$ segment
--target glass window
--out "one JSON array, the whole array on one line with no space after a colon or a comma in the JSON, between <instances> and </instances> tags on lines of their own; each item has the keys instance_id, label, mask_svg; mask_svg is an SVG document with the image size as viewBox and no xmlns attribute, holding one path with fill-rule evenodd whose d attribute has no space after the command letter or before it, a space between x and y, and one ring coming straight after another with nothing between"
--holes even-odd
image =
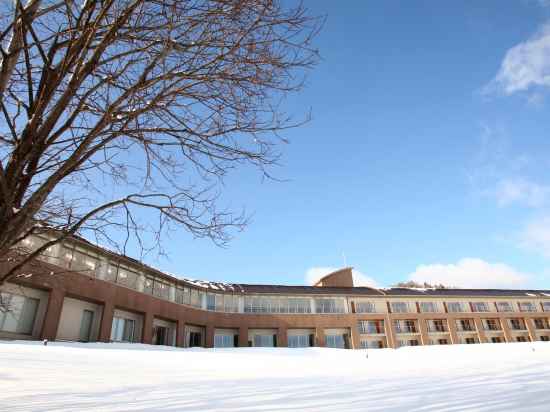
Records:
<instances>
[{"instance_id":1,"label":"glass window","mask_svg":"<svg viewBox=\"0 0 550 412\"><path fill-rule=\"evenodd\" d=\"M177 287L176 290L176 302L180 304L189 304L190 300L190 290L187 288L181 287Z\"/></svg>"},{"instance_id":2,"label":"glass window","mask_svg":"<svg viewBox=\"0 0 550 412\"><path fill-rule=\"evenodd\" d=\"M117 342L134 342L135 334L135 320L118 317L114 317L113 320L111 334L111 340Z\"/></svg>"},{"instance_id":3,"label":"glass window","mask_svg":"<svg viewBox=\"0 0 550 412\"><path fill-rule=\"evenodd\" d=\"M234 336L225 334L216 334L214 337L214 347L225 348L234 347Z\"/></svg>"},{"instance_id":4,"label":"glass window","mask_svg":"<svg viewBox=\"0 0 550 412\"><path fill-rule=\"evenodd\" d=\"M545 312L550 312L550 302L542 302L542 307Z\"/></svg>"},{"instance_id":5,"label":"glass window","mask_svg":"<svg viewBox=\"0 0 550 412\"><path fill-rule=\"evenodd\" d=\"M430 313L439 312L438 307L438 305L434 302L419 302L419 304L420 312L425 313Z\"/></svg>"},{"instance_id":6,"label":"glass window","mask_svg":"<svg viewBox=\"0 0 550 412\"><path fill-rule=\"evenodd\" d=\"M70 268L75 271L79 271L89 275L95 275L96 270L99 265L99 260L95 257L78 250L74 250L72 256L72 261L70 265Z\"/></svg>"},{"instance_id":7,"label":"glass window","mask_svg":"<svg viewBox=\"0 0 550 412\"><path fill-rule=\"evenodd\" d=\"M39 299L30 298L19 295L7 293L0 293L2 304L0 307L0 331L31 335L39 303Z\"/></svg>"},{"instance_id":8,"label":"glass window","mask_svg":"<svg viewBox=\"0 0 550 412\"><path fill-rule=\"evenodd\" d=\"M471 305L473 311L476 312L489 312L489 305L485 302L472 302Z\"/></svg>"},{"instance_id":9,"label":"glass window","mask_svg":"<svg viewBox=\"0 0 550 412\"><path fill-rule=\"evenodd\" d=\"M460 302L448 302L447 305L448 312L465 312L464 307L464 305Z\"/></svg>"},{"instance_id":10,"label":"glass window","mask_svg":"<svg viewBox=\"0 0 550 412\"><path fill-rule=\"evenodd\" d=\"M316 298L315 301L316 313L345 313L345 300L337 298Z\"/></svg>"},{"instance_id":11,"label":"glass window","mask_svg":"<svg viewBox=\"0 0 550 412\"><path fill-rule=\"evenodd\" d=\"M409 311L409 307L408 303L404 302L390 302L392 314L393 313L408 313Z\"/></svg>"},{"instance_id":12,"label":"glass window","mask_svg":"<svg viewBox=\"0 0 550 412\"><path fill-rule=\"evenodd\" d=\"M137 289L138 280L139 274L129 269L123 268L124 267L119 267L117 278L117 283L133 289Z\"/></svg>"},{"instance_id":13,"label":"glass window","mask_svg":"<svg viewBox=\"0 0 550 412\"><path fill-rule=\"evenodd\" d=\"M290 335L292 336L288 336L288 347L293 348L297 348L310 347L311 345L311 340L310 335Z\"/></svg>"},{"instance_id":14,"label":"glass window","mask_svg":"<svg viewBox=\"0 0 550 412\"><path fill-rule=\"evenodd\" d=\"M344 335L339 334L337 335L326 335L325 338L325 346L331 348L339 348L344 349L346 348L345 339Z\"/></svg>"},{"instance_id":15,"label":"glass window","mask_svg":"<svg viewBox=\"0 0 550 412\"><path fill-rule=\"evenodd\" d=\"M144 283L144 293L151 294L151 295L153 294L154 280L153 278L147 277L146 276Z\"/></svg>"},{"instance_id":16,"label":"glass window","mask_svg":"<svg viewBox=\"0 0 550 412\"><path fill-rule=\"evenodd\" d=\"M512 312L513 310L512 305L509 303L511 302L498 302L496 303L497 311L500 312Z\"/></svg>"},{"instance_id":17,"label":"glass window","mask_svg":"<svg viewBox=\"0 0 550 412\"><path fill-rule=\"evenodd\" d=\"M254 343L254 347L273 347L275 346L274 341L275 340L273 335L254 335L253 341Z\"/></svg>"},{"instance_id":18,"label":"glass window","mask_svg":"<svg viewBox=\"0 0 550 412\"><path fill-rule=\"evenodd\" d=\"M384 320L363 320L358 322L358 328L360 334L385 334L384 327Z\"/></svg>"},{"instance_id":19,"label":"glass window","mask_svg":"<svg viewBox=\"0 0 550 412\"><path fill-rule=\"evenodd\" d=\"M518 305L521 312L537 312L535 304L532 302L519 302Z\"/></svg>"},{"instance_id":20,"label":"glass window","mask_svg":"<svg viewBox=\"0 0 550 412\"><path fill-rule=\"evenodd\" d=\"M376 313L376 306L374 302L356 301L355 302L355 309L356 313Z\"/></svg>"}]
</instances>

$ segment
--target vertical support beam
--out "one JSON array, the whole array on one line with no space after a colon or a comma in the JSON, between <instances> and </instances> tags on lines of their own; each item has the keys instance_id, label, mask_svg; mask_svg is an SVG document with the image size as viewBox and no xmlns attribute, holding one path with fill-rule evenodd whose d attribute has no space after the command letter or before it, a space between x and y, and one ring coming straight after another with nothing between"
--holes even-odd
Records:
<instances>
[{"instance_id":1,"label":"vertical support beam","mask_svg":"<svg viewBox=\"0 0 550 412\"><path fill-rule=\"evenodd\" d=\"M460 344L460 340L457 332L456 323L456 319L454 318L449 318L448 317L447 322L452 344Z\"/></svg>"},{"instance_id":2,"label":"vertical support beam","mask_svg":"<svg viewBox=\"0 0 550 412\"><path fill-rule=\"evenodd\" d=\"M51 290L49 295L47 307L42 327L41 339L55 340L57 333L62 309L65 295L65 291L57 288Z\"/></svg>"},{"instance_id":3,"label":"vertical support beam","mask_svg":"<svg viewBox=\"0 0 550 412\"><path fill-rule=\"evenodd\" d=\"M360 335L358 329L357 324L353 324L349 326L349 330L350 328L352 349L359 349L361 348L360 341Z\"/></svg>"},{"instance_id":4,"label":"vertical support beam","mask_svg":"<svg viewBox=\"0 0 550 412\"><path fill-rule=\"evenodd\" d=\"M391 317L389 315L385 317L384 322L384 326L387 342L388 347L391 348L397 348L397 343L395 333L394 331Z\"/></svg>"},{"instance_id":5,"label":"vertical support beam","mask_svg":"<svg viewBox=\"0 0 550 412\"><path fill-rule=\"evenodd\" d=\"M317 347L323 347L325 346L325 342L324 329L320 327L316 327L315 330L315 341Z\"/></svg>"},{"instance_id":6,"label":"vertical support beam","mask_svg":"<svg viewBox=\"0 0 550 412\"><path fill-rule=\"evenodd\" d=\"M282 327L280 326L277 330L277 346L280 347L288 347L287 331L287 327Z\"/></svg>"},{"instance_id":7,"label":"vertical support beam","mask_svg":"<svg viewBox=\"0 0 550 412\"><path fill-rule=\"evenodd\" d=\"M143 316L143 322L142 339L142 343L147 344L152 344L153 330L153 321L154 317L152 312L146 312Z\"/></svg>"},{"instance_id":8,"label":"vertical support beam","mask_svg":"<svg viewBox=\"0 0 550 412\"><path fill-rule=\"evenodd\" d=\"M214 327L211 325L207 325L205 329L206 333L205 340L205 346L206 348L210 348L214 347Z\"/></svg>"},{"instance_id":9,"label":"vertical support beam","mask_svg":"<svg viewBox=\"0 0 550 412\"><path fill-rule=\"evenodd\" d=\"M185 324L184 320L179 320L177 321L176 328L177 328L176 333L176 346L179 347L184 347L186 346L185 337Z\"/></svg>"},{"instance_id":10,"label":"vertical support beam","mask_svg":"<svg viewBox=\"0 0 550 412\"><path fill-rule=\"evenodd\" d=\"M525 323L527 327L529 335L531 342L535 342L537 339L536 330L534 326L534 322L532 318L525 318Z\"/></svg>"},{"instance_id":11,"label":"vertical support beam","mask_svg":"<svg viewBox=\"0 0 550 412\"><path fill-rule=\"evenodd\" d=\"M487 343L487 338L485 333L481 319L478 317L474 317L474 321L476 328L478 336L480 343Z\"/></svg>"},{"instance_id":12,"label":"vertical support beam","mask_svg":"<svg viewBox=\"0 0 550 412\"><path fill-rule=\"evenodd\" d=\"M421 336L422 345L428 345L430 344L428 330L426 320L422 318L419 318L418 320Z\"/></svg>"},{"instance_id":13,"label":"vertical support beam","mask_svg":"<svg viewBox=\"0 0 550 412\"><path fill-rule=\"evenodd\" d=\"M98 340L101 342L110 342L111 332L114 313L114 306L113 302L109 301L104 303L102 313L102 317L100 326L100 330Z\"/></svg>"},{"instance_id":14,"label":"vertical support beam","mask_svg":"<svg viewBox=\"0 0 550 412\"><path fill-rule=\"evenodd\" d=\"M240 326L239 329L238 341L239 347L248 347L248 328L244 326Z\"/></svg>"},{"instance_id":15,"label":"vertical support beam","mask_svg":"<svg viewBox=\"0 0 550 412\"><path fill-rule=\"evenodd\" d=\"M511 331L509 326L508 319L505 318L501 318L500 320L501 326L503 330L506 342L513 342L513 339Z\"/></svg>"}]
</instances>

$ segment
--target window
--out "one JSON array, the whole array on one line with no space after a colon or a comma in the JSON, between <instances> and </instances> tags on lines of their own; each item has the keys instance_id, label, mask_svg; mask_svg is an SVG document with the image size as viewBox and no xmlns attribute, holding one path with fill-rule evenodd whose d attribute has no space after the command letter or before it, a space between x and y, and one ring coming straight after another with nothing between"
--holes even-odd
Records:
<instances>
[{"instance_id":1,"label":"window","mask_svg":"<svg viewBox=\"0 0 550 412\"><path fill-rule=\"evenodd\" d=\"M29 335L31 336L39 303L39 299L29 298L24 296L8 293L1 293L0 296L2 302L2 306L0 306L0 331L7 332Z\"/></svg>"},{"instance_id":2,"label":"window","mask_svg":"<svg viewBox=\"0 0 550 412\"><path fill-rule=\"evenodd\" d=\"M518 305L520 311L523 312L537 312L535 304L531 302L519 302Z\"/></svg>"},{"instance_id":3,"label":"window","mask_svg":"<svg viewBox=\"0 0 550 412\"><path fill-rule=\"evenodd\" d=\"M355 312L358 313L376 313L376 306L374 302L355 301Z\"/></svg>"},{"instance_id":4,"label":"window","mask_svg":"<svg viewBox=\"0 0 550 412\"><path fill-rule=\"evenodd\" d=\"M467 344L475 344L477 343L477 339L476 338L468 337L469 338L465 338L464 341Z\"/></svg>"},{"instance_id":5,"label":"window","mask_svg":"<svg viewBox=\"0 0 550 412\"><path fill-rule=\"evenodd\" d=\"M491 337L491 342L494 343L500 343L504 342L502 340L502 338L498 337Z\"/></svg>"},{"instance_id":6,"label":"window","mask_svg":"<svg viewBox=\"0 0 550 412\"><path fill-rule=\"evenodd\" d=\"M288 336L288 347L293 348L301 348L313 346L312 344L312 340L313 336L311 335L290 335L292 336Z\"/></svg>"},{"instance_id":7,"label":"window","mask_svg":"<svg viewBox=\"0 0 550 412\"><path fill-rule=\"evenodd\" d=\"M206 309L209 310L213 311L216 310L216 295L212 294L207 294L206 297Z\"/></svg>"},{"instance_id":8,"label":"window","mask_svg":"<svg viewBox=\"0 0 550 412\"><path fill-rule=\"evenodd\" d=\"M189 288L181 287L177 287L176 290L175 294L176 302L180 304L189 304L190 300L190 290Z\"/></svg>"},{"instance_id":9,"label":"window","mask_svg":"<svg viewBox=\"0 0 550 412\"><path fill-rule=\"evenodd\" d=\"M496 303L497 311L500 312L512 312L513 310L512 305L508 302L498 302Z\"/></svg>"},{"instance_id":10,"label":"window","mask_svg":"<svg viewBox=\"0 0 550 412\"><path fill-rule=\"evenodd\" d=\"M454 313L461 312L465 312L463 304L460 302L448 302L447 305L448 312Z\"/></svg>"},{"instance_id":11,"label":"window","mask_svg":"<svg viewBox=\"0 0 550 412\"><path fill-rule=\"evenodd\" d=\"M399 340L398 343L398 347L415 346L419 346L419 341L416 339L413 339L409 340Z\"/></svg>"},{"instance_id":12,"label":"window","mask_svg":"<svg viewBox=\"0 0 550 412\"><path fill-rule=\"evenodd\" d=\"M195 289L191 289L190 294L190 305L196 307L201 308L202 306L202 301L204 293Z\"/></svg>"},{"instance_id":13,"label":"window","mask_svg":"<svg viewBox=\"0 0 550 412\"><path fill-rule=\"evenodd\" d=\"M338 298L316 298L315 303L316 313L345 313L345 300Z\"/></svg>"},{"instance_id":14,"label":"window","mask_svg":"<svg viewBox=\"0 0 550 412\"><path fill-rule=\"evenodd\" d=\"M550 302L542 302L542 305L543 311L548 312L550 312Z\"/></svg>"},{"instance_id":15,"label":"window","mask_svg":"<svg viewBox=\"0 0 550 412\"><path fill-rule=\"evenodd\" d=\"M118 273L115 274L116 283L120 284L133 289L137 289L139 274L129 269L124 268L119 266ZM108 272L108 277L110 276Z\"/></svg>"},{"instance_id":16,"label":"window","mask_svg":"<svg viewBox=\"0 0 550 412\"><path fill-rule=\"evenodd\" d=\"M509 320L511 329L516 330L524 330L526 329L524 321L521 319L517 319L511 319Z\"/></svg>"},{"instance_id":17,"label":"window","mask_svg":"<svg viewBox=\"0 0 550 412\"><path fill-rule=\"evenodd\" d=\"M225 348L234 347L235 340L234 336L226 334L216 334L214 337L214 347L221 348Z\"/></svg>"},{"instance_id":18,"label":"window","mask_svg":"<svg viewBox=\"0 0 550 412\"><path fill-rule=\"evenodd\" d=\"M425 313L432 313L439 312L437 305L435 302L419 302L419 304L420 312Z\"/></svg>"},{"instance_id":19,"label":"window","mask_svg":"<svg viewBox=\"0 0 550 412\"><path fill-rule=\"evenodd\" d=\"M501 330L501 328L500 323L498 319L485 319L483 321L485 328L483 329L491 331L496 331Z\"/></svg>"},{"instance_id":20,"label":"window","mask_svg":"<svg viewBox=\"0 0 550 412\"><path fill-rule=\"evenodd\" d=\"M390 304L392 313L408 313L409 311L409 307L408 303L404 302L391 302Z\"/></svg>"},{"instance_id":21,"label":"window","mask_svg":"<svg viewBox=\"0 0 550 412\"><path fill-rule=\"evenodd\" d=\"M358 329L360 334L384 334L384 320L364 320L358 322Z\"/></svg>"},{"instance_id":22,"label":"window","mask_svg":"<svg viewBox=\"0 0 550 412\"><path fill-rule=\"evenodd\" d=\"M465 332L475 331L475 327L473 321L469 319L461 319L456 321L457 329L459 331L467 331Z\"/></svg>"},{"instance_id":23,"label":"window","mask_svg":"<svg viewBox=\"0 0 550 412\"><path fill-rule=\"evenodd\" d=\"M535 328L538 329L550 329L550 326L548 322L548 319L544 318L537 318L535 319L534 320Z\"/></svg>"},{"instance_id":24,"label":"window","mask_svg":"<svg viewBox=\"0 0 550 412\"><path fill-rule=\"evenodd\" d=\"M78 250L74 250L72 256L72 260L70 264L70 267L72 270L82 272L89 275L95 275L96 270L99 265L99 260L95 257Z\"/></svg>"},{"instance_id":25,"label":"window","mask_svg":"<svg viewBox=\"0 0 550 412\"><path fill-rule=\"evenodd\" d=\"M527 337L523 336L517 336L516 339L517 342L528 342L528 341Z\"/></svg>"},{"instance_id":26,"label":"window","mask_svg":"<svg viewBox=\"0 0 550 412\"><path fill-rule=\"evenodd\" d=\"M114 317L113 319L111 335L111 340L117 342L134 342L135 326L135 320L118 317Z\"/></svg>"},{"instance_id":27,"label":"window","mask_svg":"<svg viewBox=\"0 0 550 412\"><path fill-rule=\"evenodd\" d=\"M444 338L442 339L438 339L438 341L437 341L439 345L445 345L449 344L448 339L444 339Z\"/></svg>"},{"instance_id":28,"label":"window","mask_svg":"<svg viewBox=\"0 0 550 412\"><path fill-rule=\"evenodd\" d=\"M345 335L338 334L340 335L326 335L325 338L325 346L331 348L338 348L345 349L346 347L346 340L344 336Z\"/></svg>"},{"instance_id":29,"label":"window","mask_svg":"<svg viewBox=\"0 0 550 412\"><path fill-rule=\"evenodd\" d=\"M156 278L152 277L146 277L144 284L144 293L146 293L163 299L170 300L170 285Z\"/></svg>"},{"instance_id":30,"label":"window","mask_svg":"<svg viewBox=\"0 0 550 412\"><path fill-rule=\"evenodd\" d=\"M471 305L472 311L475 312L489 312L489 305L485 302L472 302Z\"/></svg>"},{"instance_id":31,"label":"window","mask_svg":"<svg viewBox=\"0 0 550 412\"><path fill-rule=\"evenodd\" d=\"M254 335L254 347L274 347L275 345L275 339L274 335Z\"/></svg>"},{"instance_id":32,"label":"window","mask_svg":"<svg viewBox=\"0 0 550 412\"><path fill-rule=\"evenodd\" d=\"M446 332L447 330L447 324L446 320L441 319L437 319L435 320L429 320L427 321L428 325L428 331L431 332Z\"/></svg>"},{"instance_id":33,"label":"window","mask_svg":"<svg viewBox=\"0 0 550 412\"><path fill-rule=\"evenodd\" d=\"M543 336L540 336L540 340L543 341L550 341L550 337L545 335L541 335Z\"/></svg>"},{"instance_id":34,"label":"window","mask_svg":"<svg viewBox=\"0 0 550 412\"><path fill-rule=\"evenodd\" d=\"M417 333L416 321L414 320L394 320L394 326L396 333Z\"/></svg>"},{"instance_id":35,"label":"window","mask_svg":"<svg viewBox=\"0 0 550 412\"><path fill-rule=\"evenodd\" d=\"M380 340L369 340L363 339L361 340L360 341L360 347L363 349L381 349L385 347L384 341Z\"/></svg>"}]
</instances>

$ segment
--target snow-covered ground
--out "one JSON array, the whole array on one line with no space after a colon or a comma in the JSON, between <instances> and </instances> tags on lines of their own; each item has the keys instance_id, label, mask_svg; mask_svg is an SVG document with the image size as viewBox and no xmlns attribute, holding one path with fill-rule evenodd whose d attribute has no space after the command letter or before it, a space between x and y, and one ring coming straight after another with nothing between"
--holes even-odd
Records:
<instances>
[{"instance_id":1,"label":"snow-covered ground","mask_svg":"<svg viewBox=\"0 0 550 412\"><path fill-rule=\"evenodd\" d=\"M532 343L437 346L379 350L359 351L314 348L310 349L262 349L258 348L220 349L184 349L157 347L143 345L50 343L47 347L35 342L0 342L0 411L242 411L423 411L550 411L550 343L542 342Z\"/></svg>"}]
</instances>

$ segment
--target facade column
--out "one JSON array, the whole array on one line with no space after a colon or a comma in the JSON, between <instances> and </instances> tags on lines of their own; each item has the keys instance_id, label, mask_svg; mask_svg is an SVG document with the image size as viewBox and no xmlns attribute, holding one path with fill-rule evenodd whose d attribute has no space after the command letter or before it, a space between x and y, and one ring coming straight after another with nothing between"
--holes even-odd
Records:
<instances>
[{"instance_id":1,"label":"facade column","mask_svg":"<svg viewBox=\"0 0 550 412\"><path fill-rule=\"evenodd\" d=\"M504 318L501 318L500 321L502 329L503 330L506 342L513 342L513 339L508 322L508 319Z\"/></svg>"},{"instance_id":2,"label":"facade column","mask_svg":"<svg viewBox=\"0 0 550 412\"><path fill-rule=\"evenodd\" d=\"M65 291L56 288L50 291L48 301L47 308L42 327L41 339L55 340L57 333L58 328L65 295Z\"/></svg>"},{"instance_id":3,"label":"facade column","mask_svg":"<svg viewBox=\"0 0 550 412\"><path fill-rule=\"evenodd\" d=\"M185 322L182 320L178 320L176 324L176 346L179 347L184 347L186 346L185 337Z\"/></svg>"},{"instance_id":4,"label":"facade column","mask_svg":"<svg viewBox=\"0 0 550 412\"><path fill-rule=\"evenodd\" d=\"M207 325L205 329L206 336L205 337L205 346L206 348L210 348L214 347L214 327L210 325Z\"/></svg>"},{"instance_id":5,"label":"facade column","mask_svg":"<svg viewBox=\"0 0 550 412\"><path fill-rule=\"evenodd\" d=\"M152 344L153 332L153 321L154 317L152 312L146 312L143 316L143 322L142 339L142 343L147 344Z\"/></svg>"},{"instance_id":6,"label":"facade column","mask_svg":"<svg viewBox=\"0 0 550 412\"><path fill-rule=\"evenodd\" d=\"M525 318L525 323L528 330L529 336L531 341L534 342L537 340L536 330L534 326L534 322L532 318Z\"/></svg>"},{"instance_id":7,"label":"facade column","mask_svg":"<svg viewBox=\"0 0 550 412\"><path fill-rule=\"evenodd\" d=\"M317 327L315 329L315 346L320 347L324 347L325 345L325 339L324 332L323 328Z\"/></svg>"},{"instance_id":8,"label":"facade column","mask_svg":"<svg viewBox=\"0 0 550 412\"><path fill-rule=\"evenodd\" d=\"M485 332L483 328L483 324L480 318L478 317L474 317L474 321L480 343L487 343L487 338Z\"/></svg>"},{"instance_id":9,"label":"facade column","mask_svg":"<svg viewBox=\"0 0 550 412\"><path fill-rule=\"evenodd\" d=\"M98 340L101 342L110 342L111 333L112 325L114 314L114 303L110 302L105 302L103 306L102 315Z\"/></svg>"},{"instance_id":10,"label":"facade column","mask_svg":"<svg viewBox=\"0 0 550 412\"><path fill-rule=\"evenodd\" d=\"M238 340L239 347L248 347L248 328L244 326L240 326L238 330L239 331Z\"/></svg>"},{"instance_id":11,"label":"facade column","mask_svg":"<svg viewBox=\"0 0 550 412\"><path fill-rule=\"evenodd\" d=\"M422 345L428 345L430 344L428 331L427 326L427 320L420 318L418 320L421 335Z\"/></svg>"},{"instance_id":12,"label":"facade column","mask_svg":"<svg viewBox=\"0 0 550 412\"><path fill-rule=\"evenodd\" d=\"M287 331L287 327L279 327L277 330L277 347L288 347Z\"/></svg>"},{"instance_id":13,"label":"facade column","mask_svg":"<svg viewBox=\"0 0 550 412\"><path fill-rule=\"evenodd\" d=\"M360 336L357 326L358 325L350 325L349 330L350 328L352 349L361 349Z\"/></svg>"},{"instance_id":14,"label":"facade column","mask_svg":"<svg viewBox=\"0 0 550 412\"><path fill-rule=\"evenodd\" d=\"M456 319L454 318L447 318L447 323L451 339L451 343L454 344L460 344L460 340L458 335L457 332L456 323Z\"/></svg>"},{"instance_id":15,"label":"facade column","mask_svg":"<svg viewBox=\"0 0 550 412\"><path fill-rule=\"evenodd\" d=\"M384 326L387 342L387 346L390 348L397 348L397 342L395 334L393 327L392 320L389 315L385 317L384 322Z\"/></svg>"}]
</instances>

